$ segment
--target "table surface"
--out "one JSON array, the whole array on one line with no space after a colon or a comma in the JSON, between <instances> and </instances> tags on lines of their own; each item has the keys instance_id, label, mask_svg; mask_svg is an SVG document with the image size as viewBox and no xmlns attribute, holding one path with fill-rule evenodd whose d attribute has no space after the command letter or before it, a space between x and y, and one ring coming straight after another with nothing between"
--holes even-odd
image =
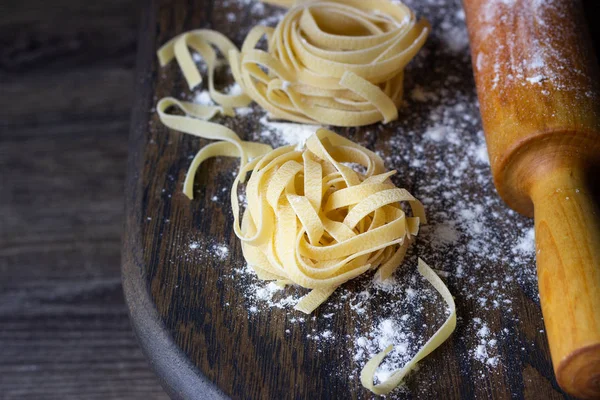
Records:
<instances>
[{"instance_id":1,"label":"table surface","mask_svg":"<svg viewBox=\"0 0 600 400\"><path fill-rule=\"evenodd\" d=\"M167 398L139 349L129 324L120 283L120 254L123 219L123 193L131 103L134 97L134 70L140 3L132 0L108 0L100 2L23 0L4 4L0 16L0 111L0 268L0 396L4 399L158 399ZM528 377L537 375L535 369L530 369ZM542 385L538 389L544 394L548 385ZM592 27L598 37L599 23ZM194 142L190 150L199 148Z\"/></svg>"},{"instance_id":2,"label":"table surface","mask_svg":"<svg viewBox=\"0 0 600 400\"><path fill-rule=\"evenodd\" d=\"M232 217L227 198L238 162L230 159L209 160L196 174L195 199L191 202L180 192L190 159L207 141L165 129L153 111L156 100L167 95L189 99L200 95L202 88L189 92L175 63L161 69L154 54L158 46L181 32L198 28L217 29L240 45L246 32L256 23L274 24L281 13L276 8L245 1L206 2L159 1L148 6L139 47L139 68L131 134L126 197L126 224L123 273L126 296L131 309L132 320L143 348L171 395L186 398L229 395L234 398L372 398L371 394L361 387L357 376L368 354L378 350L377 336L388 324L406 335L404 343L395 342L399 361L416 352L419 344L434 332L444 319L440 301L415 273L416 255L424 258L441 273L455 297L459 313L456 334L420 364L420 370L410 376L404 389L394 392L391 398L565 398L553 375L537 293L531 221L509 210L496 195L486 158L460 1L408 0L407 4L429 20L434 28L426 45L406 72L406 103L396 123L334 130L382 154L389 168L399 170L395 182L424 201L430 219L394 280L397 284L384 288L372 283L370 276L346 284L310 318L285 307L285 298L298 299L299 291L293 288L265 302L255 292L264 286L245 270L239 244L232 232ZM235 118L217 118L247 140L262 140L276 146L286 140L256 107ZM222 86L232 83L225 73L217 78ZM416 297L412 288L424 290Z\"/></svg>"},{"instance_id":3,"label":"table surface","mask_svg":"<svg viewBox=\"0 0 600 400\"><path fill-rule=\"evenodd\" d=\"M2 2L0 17L0 209L0 399L168 399L146 361L131 329L121 287L120 256L123 221L123 194L131 104L133 97L135 54L141 3L130 0L110 0L98 2L25 0Z\"/></svg>"}]
</instances>

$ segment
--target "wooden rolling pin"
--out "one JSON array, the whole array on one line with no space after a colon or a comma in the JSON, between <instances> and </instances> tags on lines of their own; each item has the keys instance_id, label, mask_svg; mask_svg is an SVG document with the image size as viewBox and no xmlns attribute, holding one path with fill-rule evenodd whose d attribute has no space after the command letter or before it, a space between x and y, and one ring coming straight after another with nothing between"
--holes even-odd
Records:
<instances>
[{"instance_id":1,"label":"wooden rolling pin","mask_svg":"<svg viewBox=\"0 0 600 400\"><path fill-rule=\"evenodd\" d=\"M599 73L580 2L576 0L464 0L477 88L484 129L496 188L508 205L522 214L535 217L536 255L540 297L553 364L558 383L567 392L580 398L600 398L600 211L596 181L600 182L600 110Z\"/></svg>"}]
</instances>

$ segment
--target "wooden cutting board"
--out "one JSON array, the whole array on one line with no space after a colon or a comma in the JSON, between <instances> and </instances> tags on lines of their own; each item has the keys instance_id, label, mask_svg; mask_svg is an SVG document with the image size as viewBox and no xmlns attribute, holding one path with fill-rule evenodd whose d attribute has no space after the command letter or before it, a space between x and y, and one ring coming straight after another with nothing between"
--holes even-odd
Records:
<instances>
[{"instance_id":1,"label":"wooden cutting board","mask_svg":"<svg viewBox=\"0 0 600 400\"><path fill-rule=\"evenodd\" d=\"M195 200L189 201L180 191L191 156L209 142L171 131L162 126L154 110L157 100L164 96L193 97L175 64L160 69L155 54L157 48L175 35L194 28L216 28L240 45L249 28L260 21L273 24L278 9L248 0L208 1L150 1L145 7L139 41L137 85L129 145L130 153L126 191L126 224L123 255L123 282L132 322L141 345L168 393L176 398L343 398L362 399L374 397L361 386L357 374L364 361L359 356L361 336L369 341L384 319L401 325L413 336L408 351L415 351L418 340L425 341L444 320L441 302L430 290L415 300L410 290L390 293L373 289L369 277L347 284L312 316L300 321L303 315L289 308L268 307L254 299L250 289L258 284L245 271L240 246L233 233L228 194L238 162L232 159L208 160L196 174ZM438 270L456 298L458 325L454 336L420 364L420 370L409 377L404 388L393 393L390 398L564 398L553 375L536 289L534 256L530 249L532 220L515 215L499 200L492 185L483 142L462 11L458 0L405 2L430 21L434 30L426 45L406 73L406 104L397 123L336 131L382 154L388 167L399 171L395 182L423 200L430 220L395 278L398 284L417 289L426 287L415 272L417 254ZM271 141L277 136L257 108L246 116L219 119L246 139ZM373 293L358 306L359 292ZM406 314L410 314L408 325L402 325Z\"/></svg>"}]
</instances>

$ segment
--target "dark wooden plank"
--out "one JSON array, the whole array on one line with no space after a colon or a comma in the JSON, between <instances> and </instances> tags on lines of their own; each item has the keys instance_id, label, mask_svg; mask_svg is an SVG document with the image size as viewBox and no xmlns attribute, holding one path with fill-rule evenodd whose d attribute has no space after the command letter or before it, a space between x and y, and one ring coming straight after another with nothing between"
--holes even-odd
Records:
<instances>
[{"instance_id":1,"label":"dark wooden plank","mask_svg":"<svg viewBox=\"0 0 600 400\"><path fill-rule=\"evenodd\" d=\"M37 128L37 134L53 137L61 132L52 128L79 123L81 128L88 124L118 123L122 125L127 123L130 112L132 79L131 68L116 66L106 67L98 66L86 66L69 71L68 77L63 77L61 73L28 73L25 78L27 83L15 76L2 83L4 97L0 101L4 139L12 137L26 141ZM86 133L87 136L93 136L95 132L91 130ZM39 129L41 125L49 130ZM74 134L68 131L63 134Z\"/></svg>"},{"instance_id":2,"label":"dark wooden plank","mask_svg":"<svg viewBox=\"0 0 600 400\"><path fill-rule=\"evenodd\" d=\"M4 2L1 7L0 26L0 78L6 78L8 74L43 73L50 71L65 74L67 68L69 72L75 72L71 68L91 65L122 66L131 69L135 55L135 44L138 7L138 1L126 1L110 0L99 3L75 2L71 0L52 1L52 6L41 0L26 0L18 2Z\"/></svg>"},{"instance_id":3,"label":"dark wooden plank","mask_svg":"<svg viewBox=\"0 0 600 400\"><path fill-rule=\"evenodd\" d=\"M123 187L130 102L132 98L133 74L138 7L135 1L109 1L96 4L67 0L51 3L36 1L10 2L3 4L0 16L0 83L3 95L0 99L0 320L0 398L5 399L96 399L167 398L147 364L132 333L123 297L120 276L120 255L123 214Z\"/></svg>"}]
</instances>

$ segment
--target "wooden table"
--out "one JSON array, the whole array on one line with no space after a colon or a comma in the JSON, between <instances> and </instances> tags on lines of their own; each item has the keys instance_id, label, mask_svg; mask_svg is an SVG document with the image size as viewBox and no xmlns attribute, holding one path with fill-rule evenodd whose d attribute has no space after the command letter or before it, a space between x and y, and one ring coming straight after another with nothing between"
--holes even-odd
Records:
<instances>
[{"instance_id":1,"label":"wooden table","mask_svg":"<svg viewBox=\"0 0 600 400\"><path fill-rule=\"evenodd\" d=\"M26 0L3 2L0 8L0 109L0 399L167 399L140 350L130 326L121 286L120 256L123 221L123 193L131 103L133 98L134 69L140 5L135 1L109 0L95 3L70 0L49 1Z\"/></svg>"},{"instance_id":2,"label":"wooden table","mask_svg":"<svg viewBox=\"0 0 600 400\"><path fill-rule=\"evenodd\" d=\"M239 44L250 26L276 10L270 6L258 14L251 2L229 0L222 2L160 1L146 7L138 53L138 76L129 149L130 154L126 192L126 228L123 255L123 282L134 328L144 351L170 395L177 398L372 398L357 380L354 360L356 336L378 322L385 299L375 300L359 318L347 305L339 311L326 304L302 325L291 323L301 316L292 310L275 308L250 313L248 296L238 290L236 274L244 265L239 244L232 232L231 214L224 194L219 202L210 200L231 182L236 160L212 160L203 165L196 177L195 199L191 202L180 192L190 156L207 143L164 128L153 111L157 99L168 95L191 96L175 64L160 70L155 55L156 48L177 34L195 28L216 28ZM458 1L414 1L406 2L431 21L434 31L424 50L407 73L407 106L400 112L400 121L390 125L335 130L383 154L389 165L399 171L398 182L425 201L431 220L398 279L409 279L417 253L442 271L456 299L459 321L456 334L421 364L421 369L407 380L405 390L395 392L391 398L565 398L554 379L536 292L533 254L517 258L511 251L533 222L512 212L496 198L487 167L477 163L463 150L482 143L470 62L466 43L461 42L461 15ZM478 239L447 222L455 211L457 196L472 206L479 197L487 202L477 218L491 229L478 252L466 247ZM499 367L489 367L489 359L477 360L477 351L481 342L479 318L496 333ZM425 303L414 326L419 337L427 338L438 327L443 315L432 302ZM260 139L260 112L245 118L219 119L245 138ZM332 346L321 346L306 338L323 327L325 314L333 314L330 327L338 339ZM438 113L442 124L462 127L453 144L433 130L430 115ZM491 291L499 285L498 298L511 306L489 306L495 300L484 292L483 306L477 294L479 286ZM210 248L210 243L225 243L230 253L219 259ZM369 282L350 282L342 292L350 296ZM440 177L455 168L461 170L450 187ZM510 270L527 267L527 277ZM468 236L454 238L448 227ZM492 263L490 252L501 255ZM418 85L427 89L424 93L414 89ZM201 248L189 246L197 240ZM468 162L460 168L461 157ZM453 105L446 99L458 99ZM468 123L456 122L463 117Z\"/></svg>"}]
</instances>

